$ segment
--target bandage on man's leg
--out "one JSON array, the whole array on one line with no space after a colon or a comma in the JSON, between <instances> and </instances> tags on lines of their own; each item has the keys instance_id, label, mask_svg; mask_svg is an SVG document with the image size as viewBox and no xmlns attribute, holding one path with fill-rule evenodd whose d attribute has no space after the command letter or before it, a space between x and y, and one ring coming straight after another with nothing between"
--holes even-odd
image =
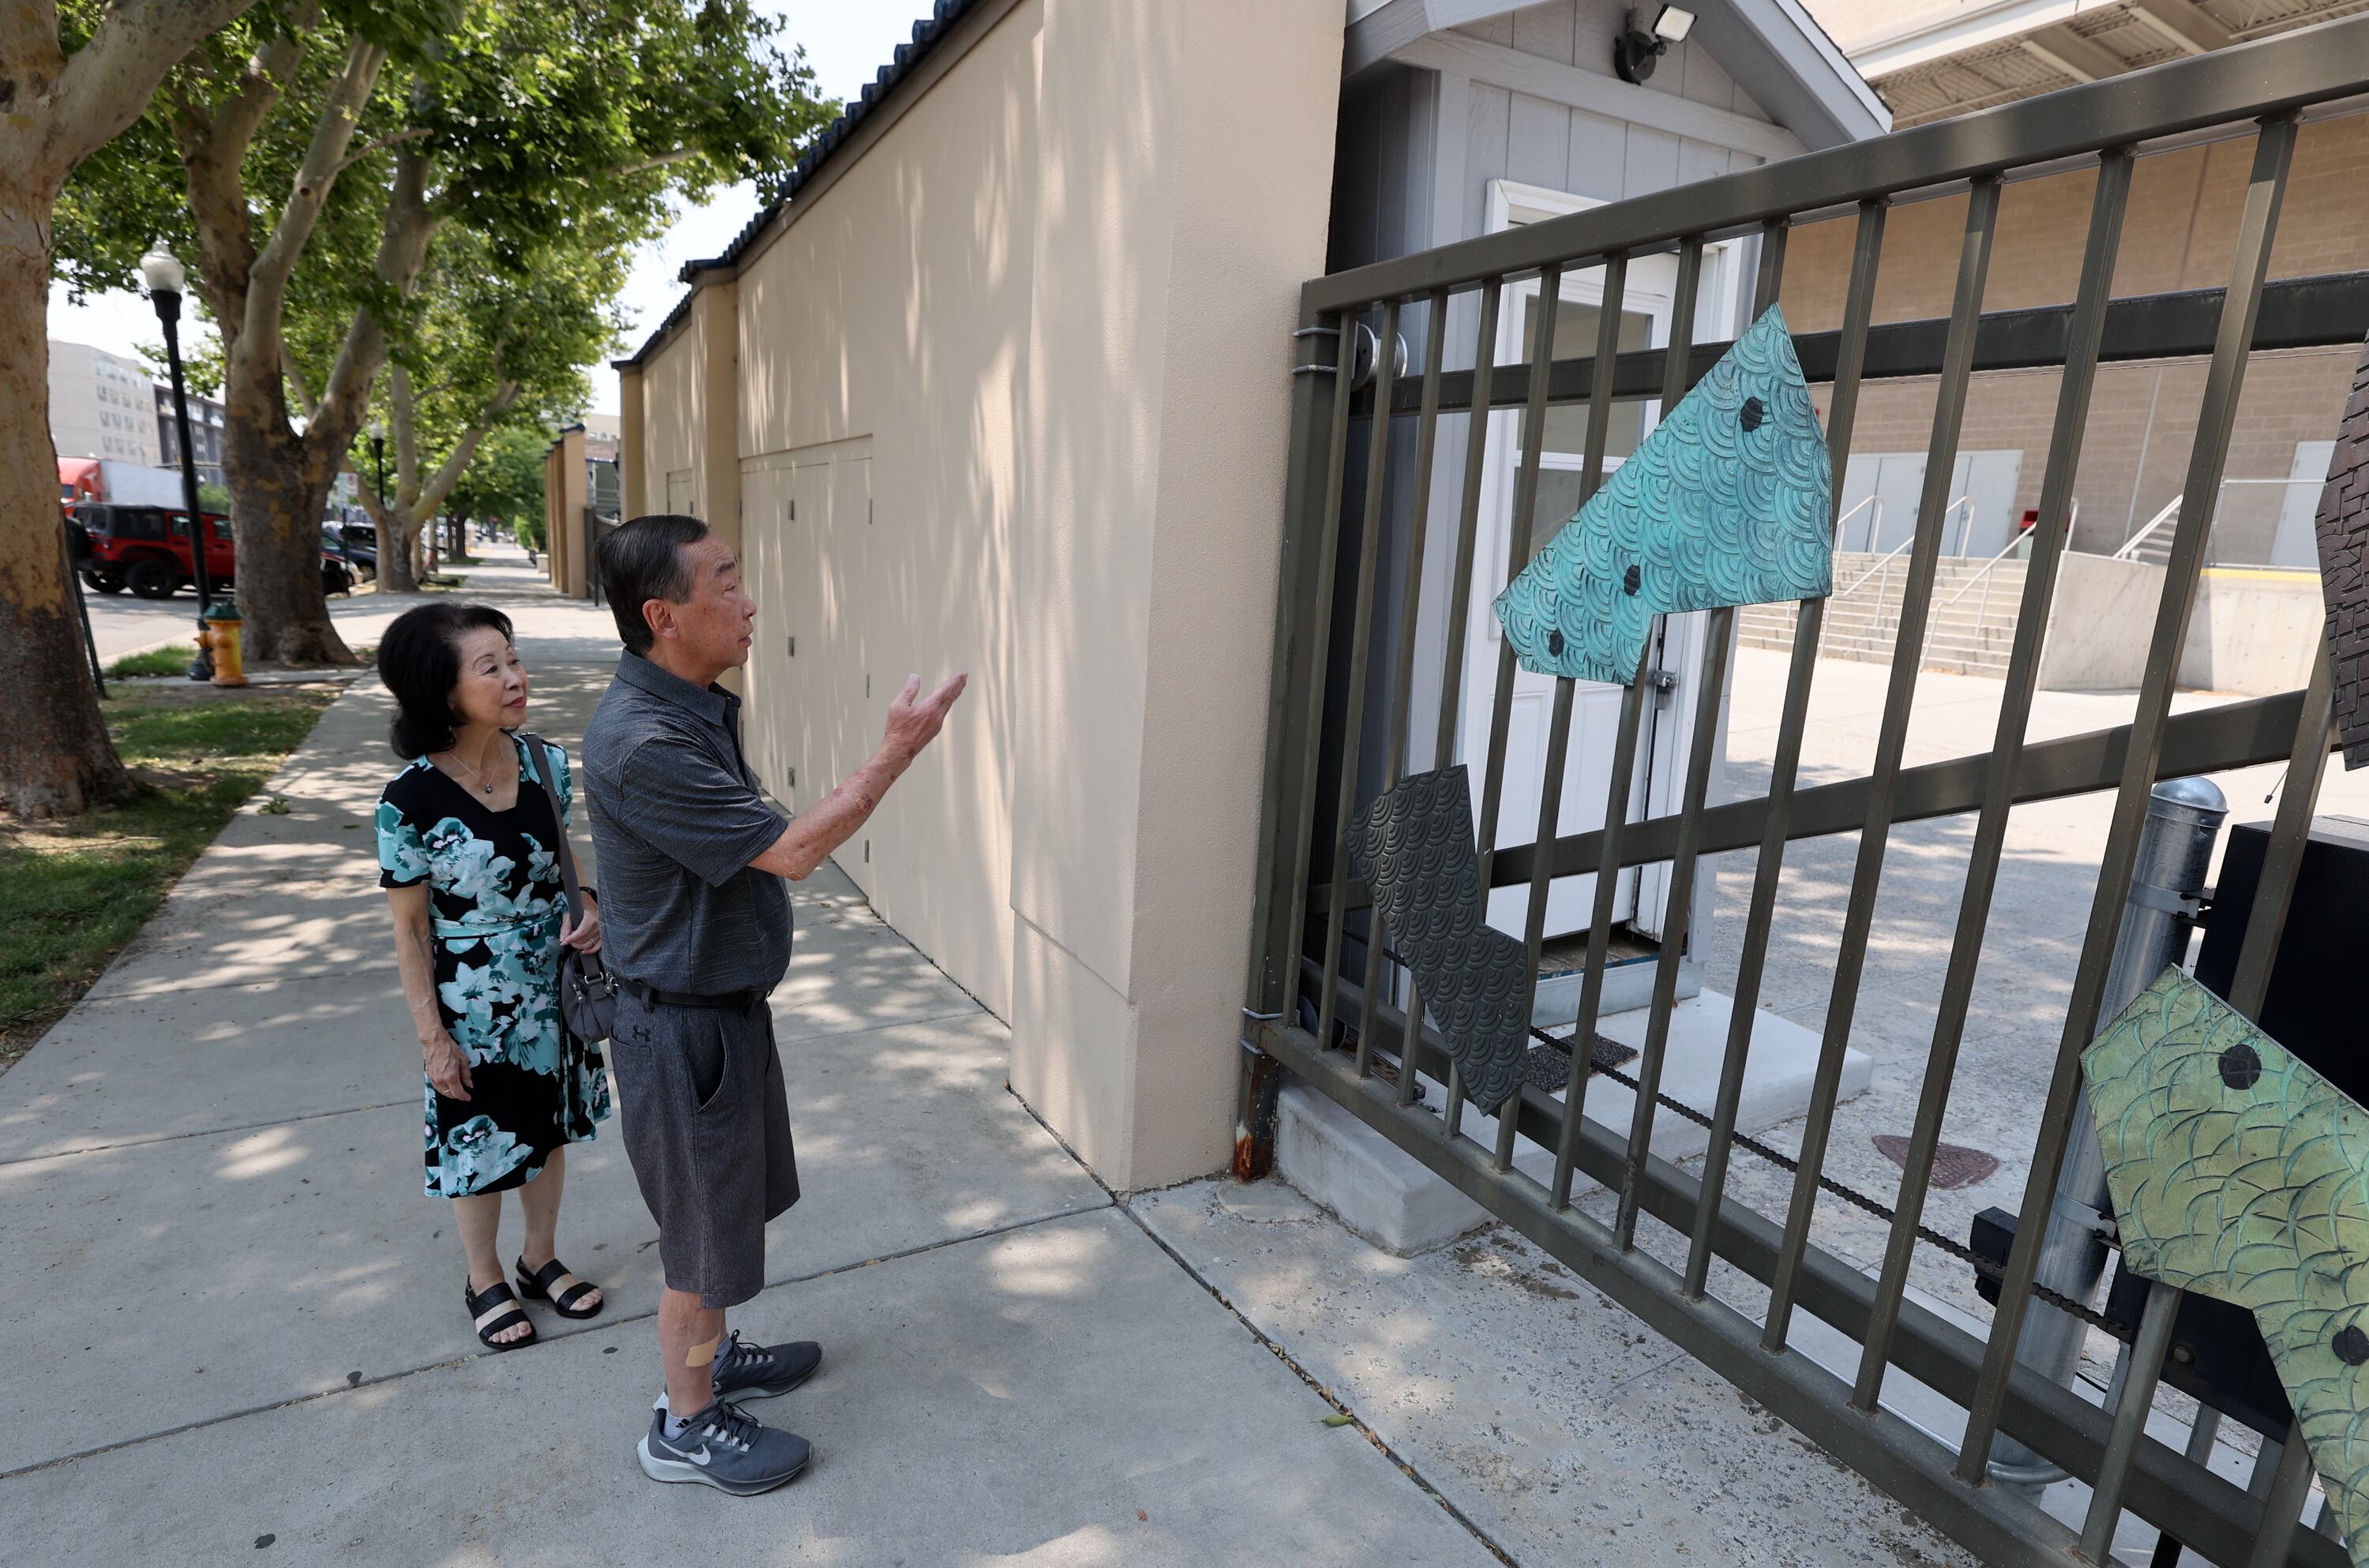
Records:
<instances>
[{"instance_id":1,"label":"bandage on man's leg","mask_svg":"<svg viewBox=\"0 0 2369 1568\"><path fill-rule=\"evenodd\" d=\"M667 1288L662 1293L658 1320L659 1345L670 1413L678 1417L688 1417L713 1402L712 1364L726 1333L725 1310L702 1307L698 1294Z\"/></svg>"}]
</instances>

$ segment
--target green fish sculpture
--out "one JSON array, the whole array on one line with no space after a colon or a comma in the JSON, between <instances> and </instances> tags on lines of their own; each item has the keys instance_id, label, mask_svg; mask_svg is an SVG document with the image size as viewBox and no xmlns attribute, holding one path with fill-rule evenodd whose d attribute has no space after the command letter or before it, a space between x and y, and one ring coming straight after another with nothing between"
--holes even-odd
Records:
<instances>
[{"instance_id":1,"label":"green fish sculpture","mask_svg":"<svg viewBox=\"0 0 2369 1568\"><path fill-rule=\"evenodd\" d=\"M2177 967L2168 968L2084 1051L2081 1067L2106 1168L2125 1266L2143 1276L2236 1304L2254 1313L2357 1568L2369 1568L2369 1513L2363 1501L2369 1459L2369 1114Z\"/></svg>"},{"instance_id":2,"label":"green fish sculpture","mask_svg":"<svg viewBox=\"0 0 2369 1568\"><path fill-rule=\"evenodd\" d=\"M1494 610L1523 669L1540 674L1629 685L1636 675L1654 614L1824 597L1832 588L1832 476L1830 457L1783 315L1772 304L1494 601Z\"/></svg>"}]
</instances>

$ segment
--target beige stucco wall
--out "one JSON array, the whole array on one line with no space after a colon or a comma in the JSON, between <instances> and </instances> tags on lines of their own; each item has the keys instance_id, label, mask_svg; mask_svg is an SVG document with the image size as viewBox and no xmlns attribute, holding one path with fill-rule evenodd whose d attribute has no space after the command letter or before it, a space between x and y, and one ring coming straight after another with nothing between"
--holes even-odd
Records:
<instances>
[{"instance_id":1,"label":"beige stucco wall","mask_svg":"<svg viewBox=\"0 0 2369 1568\"><path fill-rule=\"evenodd\" d=\"M1152 1185L1218 1168L1230 1149L1241 979L1247 939L1289 391L1287 368L1299 282L1322 269L1342 15L1336 0L1024 0L741 269L738 287L745 555L780 575L763 585L749 723L759 753L797 769L796 803L815 800L869 747L902 677L969 669L974 686L947 731L840 859L887 919L1013 1026L1013 1084L1114 1185ZM649 484L660 485L659 428L688 400L658 390L674 346L645 371ZM828 508L811 466L829 461L862 468Z\"/></svg>"},{"instance_id":2,"label":"beige stucco wall","mask_svg":"<svg viewBox=\"0 0 2369 1568\"><path fill-rule=\"evenodd\" d=\"M639 470L642 488L638 497L628 500L627 516L668 510L669 474L691 471L695 494L702 476L701 450L705 424L704 409L706 342L703 335L686 323L641 364L642 409ZM704 515L695 503L692 515Z\"/></svg>"}]
</instances>

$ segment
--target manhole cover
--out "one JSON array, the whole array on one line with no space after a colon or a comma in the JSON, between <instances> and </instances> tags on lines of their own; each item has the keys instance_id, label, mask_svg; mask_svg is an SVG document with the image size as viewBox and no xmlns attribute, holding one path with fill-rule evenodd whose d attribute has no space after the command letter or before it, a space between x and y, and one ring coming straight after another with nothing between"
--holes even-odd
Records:
<instances>
[{"instance_id":1,"label":"manhole cover","mask_svg":"<svg viewBox=\"0 0 2369 1568\"><path fill-rule=\"evenodd\" d=\"M1999 1160L1980 1150L1943 1142L1937 1144L1929 1185L1945 1190L1958 1189L1986 1181L1998 1170ZM1911 1139L1904 1135L1874 1135L1871 1139L1876 1150L1895 1165L1906 1169Z\"/></svg>"},{"instance_id":2,"label":"manhole cover","mask_svg":"<svg viewBox=\"0 0 2369 1568\"><path fill-rule=\"evenodd\" d=\"M1559 1093L1567 1087L1572 1056L1566 1046L1534 1045L1524 1059L1525 1083L1546 1093ZM1639 1051L1598 1034L1591 1059L1592 1070L1620 1067L1636 1059Z\"/></svg>"}]
</instances>

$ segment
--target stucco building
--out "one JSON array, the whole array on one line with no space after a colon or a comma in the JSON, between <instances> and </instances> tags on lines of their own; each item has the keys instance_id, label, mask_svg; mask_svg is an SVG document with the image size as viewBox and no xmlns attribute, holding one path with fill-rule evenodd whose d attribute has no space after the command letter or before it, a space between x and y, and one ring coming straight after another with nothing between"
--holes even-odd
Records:
<instances>
[{"instance_id":1,"label":"stucco building","mask_svg":"<svg viewBox=\"0 0 2369 1568\"><path fill-rule=\"evenodd\" d=\"M149 372L141 362L91 346L52 339L48 342L51 431L57 452L61 457L91 457L155 466L159 464L157 406Z\"/></svg>"},{"instance_id":2,"label":"stucco building","mask_svg":"<svg viewBox=\"0 0 2369 1568\"><path fill-rule=\"evenodd\" d=\"M949 730L839 859L885 918L1013 1027L1013 1086L1114 1185L1153 1186L1217 1169L1231 1148L1293 364L1299 284L1324 271L1882 132L1884 109L1793 0L1717 0L1642 83L1619 79L1611 57L1627 12L1598 0L1517 7L1472 0L946 0L807 159L786 200L759 214L723 256L685 268L686 294L621 372L623 511L698 514L738 546L760 609L746 728L761 773L793 807L814 800L864 760L906 675L973 674ZM1703 296L1724 321L1749 300L1749 246L1722 248ZM1669 320L1645 267L1630 285L1642 341ZM554 579L584 592L583 545L554 535ZM1412 313L1402 331L1416 355L1431 325ZM1437 450L1463 449L1444 419Z\"/></svg>"}]
</instances>

